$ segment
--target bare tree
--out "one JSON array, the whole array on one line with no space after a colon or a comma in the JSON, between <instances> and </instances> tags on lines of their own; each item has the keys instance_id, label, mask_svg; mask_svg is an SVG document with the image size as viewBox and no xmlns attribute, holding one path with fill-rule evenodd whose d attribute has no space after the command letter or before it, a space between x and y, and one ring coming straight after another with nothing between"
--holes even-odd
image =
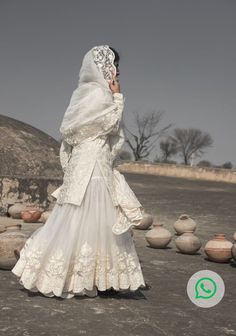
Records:
<instances>
[{"instance_id":1,"label":"bare tree","mask_svg":"<svg viewBox=\"0 0 236 336\"><path fill-rule=\"evenodd\" d=\"M173 134L168 137L169 139L177 149L183 159L185 164L188 165L190 160L193 155L196 157L199 157L206 152L203 151L204 147L205 148L211 147L213 143L213 139L211 138L210 134L199 129L192 128L184 129L177 128L173 130Z\"/></svg>"},{"instance_id":2,"label":"bare tree","mask_svg":"<svg viewBox=\"0 0 236 336\"><path fill-rule=\"evenodd\" d=\"M144 115L140 115L138 112L134 112L134 121L137 131L133 133L124 123L124 131L128 133L128 136L126 133L126 142L131 149L132 152L136 161L140 160L149 156L152 151L156 145L159 138L163 136L168 129L173 125L171 124L159 129L159 125L162 120L164 112L154 111L156 110L151 110L150 112Z\"/></svg>"},{"instance_id":3,"label":"bare tree","mask_svg":"<svg viewBox=\"0 0 236 336\"><path fill-rule=\"evenodd\" d=\"M232 163L229 161L225 162L224 165L223 163L221 167L227 169L232 169L233 167Z\"/></svg>"},{"instance_id":4,"label":"bare tree","mask_svg":"<svg viewBox=\"0 0 236 336\"><path fill-rule=\"evenodd\" d=\"M176 154L177 152L177 150L176 145L167 138L167 139L160 142L161 158L162 161L168 161L168 160L171 156Z\"/></svg>"},{"instance_id":5,"label":"bare tree","mask_svg":"<svg viewBox=\"0 0 236 336\"><path fill-rule=\"evenodd\" d=\"M210 161L206 160L202 160L198 162L197 165L197 166L202 167L213 167L213 165Z\"/></svg>"}]
</instances>

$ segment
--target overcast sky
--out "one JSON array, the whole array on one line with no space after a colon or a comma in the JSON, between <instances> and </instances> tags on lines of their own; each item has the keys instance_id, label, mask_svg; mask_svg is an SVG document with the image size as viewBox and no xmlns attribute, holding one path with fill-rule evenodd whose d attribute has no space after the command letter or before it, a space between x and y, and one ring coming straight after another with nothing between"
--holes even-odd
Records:
<instances>
[{"instance_id":1,"label":"overcast sky","mask_svg":"<svg viewBox=\"0 0 236 336\"><path fill-rule=\"evenodd\" d=\"M210 133L214 140L214 146L202 157L218 165L230 160L236 166L236 38L236 0L116 0L83 0L0 0L0 113L28 123L44 131L57 139L60 139L59 127L73 91L76 86L79 72L84 54L95 45L107 44L117 49L120 53L120 76L121 90L126 98L124 117L127 121L131 121L132 111L138 110L147 113L150 109L165 110L165 115L162 125L172 122L177 127L196 127Z\"/></svg>"}]
</instances>

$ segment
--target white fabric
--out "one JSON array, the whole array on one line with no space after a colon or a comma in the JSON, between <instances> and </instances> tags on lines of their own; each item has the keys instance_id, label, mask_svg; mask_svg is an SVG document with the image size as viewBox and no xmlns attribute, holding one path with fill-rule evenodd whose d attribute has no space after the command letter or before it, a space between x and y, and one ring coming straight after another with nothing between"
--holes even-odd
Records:
<instances>
[{"instance_id":1,"label":"white fabric","mask_svg":"<svg viewBox=\"0 0 236 336\"><path fill-rule=\"evenodd\" d=\"M69 299L75 295L88 295L99 290L103 291L112 287L116 290L127 289L134 290L145 285L143 275L130 230L120 235L113 234L112 225L118 218L118 208L113 206L110 195L106 187L99 165L96 164L81 207L67 203L62 205L56 204L45 224L34 232L28 239L20 252L20 258L11 271L20 278L20 283L26 288L32 291L39 291L46 296L58 296ZM117 179L119 172L115 172Z\"/></svg>"},{"instance_id":2,"label":"white fabric","mask_svg":"<svg viewBox=\"0 0 236 336\"><path fill-rule=\"evenodd\" d=\"M83 129L88 127L89 125L93 124L93 128L96 125L100 125L104 126L104 118L109 118L110 113L113 112L116 107L113 101L113 96L108 83L112 76L112 73L116 74L116 68L114 64L114 60L115 56L112 50L106 45L102 46L95 46L85 54L80 71L79 76L78 86L73 93L68 107L65 113L60 127L60 131L64 139L67 140L67 136L70 136L74 133L80 133L83 135ZM96 136L100 136L98 126L94 135ZM99 128L103 131L102 127Z\"/></svg>"},{"instance_id":3,"label":"white fabric","mask_svg":"<svg viewBox=\"0 0 236 336\"><path fill-rule=\"evenodd\" d=\"M26 288L32 291L39 291L46 296L60 296L69 299L75 295L93 294L98 290L105 290L112 287L117 290L126 289L134 290L145 285L140 264L130 232L131 225L138 225L143 217L144 209L127 183L123 175L113 168L113 161L120 151L124 142L124 133L120 123L124 106L124 98L122 93L116 93L112 95L107 82L114 67L114 53L106 46L98 46L89 51L84 58L80 73L79 87L74 91L60 128L63 138L60 150L60 160L64 173L63 184L51 194L57 199L52 212L44 225L35 231L28 239L20 252L20 257L11 272L20 277L20 283Z\"/></svg>"},{"instance_id":4,"label":"white fabric","mask_svg":"<svg viewBox=\"0 0 236 336\"><path fill-rule=\"evenodd\" d=\"M122 93L115 93L112 97L112 102L110 101L111 93L110 88L107 92L108 84L104 77L111 71L112 65L111 60L108 56L110 50L107 46L93 47L85 56L81 68L78 92L73 95L69 106L65 114L62 124L61 132L63 128L63 139L60 150L60 160L64 173L63 184L51 194L57 199L57 204L70 203L81 206L96 160L99 165L114 206L119 206L119 223L114 223L113 230L114 234L120 234L128 230L131 225L138 225L144 216L142 214L143 208L136 198L134 203L135 194L131 196L130 192L123 193L126 201L125 203L118 200L117 195L123 194L119 191L121 188L119 181L124 184L122 180L115 178L112 168L113 162L122 149L124 142L124 132L121 126L121 120L124 107L124 98ZM83 87L87 87L85 91L90 98L97 92L91 102L84 97L87 104L79 99L79 92L83 92ZM99 59L100 65L99 69L95 66L93 52L95 48L97 52L102 52L102 57ZM107 100L111 102L107 105L101 100L104 95L108 96ZM97 89L94 89L94 85L97 85ZM130 190L129 185L125 189ZM99 56L96 54L95 59ZM129 199L126 195L130 195Z\"/></svg>"}]
</instances>

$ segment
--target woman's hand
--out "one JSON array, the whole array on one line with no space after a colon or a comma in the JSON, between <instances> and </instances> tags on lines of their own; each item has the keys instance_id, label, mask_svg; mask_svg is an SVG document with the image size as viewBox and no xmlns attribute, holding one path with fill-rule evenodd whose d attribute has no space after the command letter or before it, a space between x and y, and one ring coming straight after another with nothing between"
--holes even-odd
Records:
<instances>
[{"instance_id":1,"label":"woman's hand","mask_svg":"<svg viewBox=\"0 0 236 336\"><path fill-rule=\"evenodd\" d=\"M109 86L113 94L114 93L120 93L120 85L118 80L119 79L115 77L117 76L113 73L112 80L109 81Z\"/></svg>"}]
</instances>

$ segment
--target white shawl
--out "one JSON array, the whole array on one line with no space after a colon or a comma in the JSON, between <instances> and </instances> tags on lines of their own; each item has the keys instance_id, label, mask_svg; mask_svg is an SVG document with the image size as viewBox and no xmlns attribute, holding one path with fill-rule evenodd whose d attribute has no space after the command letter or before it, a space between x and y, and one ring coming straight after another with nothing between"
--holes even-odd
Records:
<instances>
[{"instance_id":1,"label":"white shawl","mask_svg":"<svg viewBox=\"0 0 236 336\"><path fill-rule=\"evenodd\" d=\"M81 142L83 139L83 135L86 134L86 129L94 129L94 137L100 136L99 131L100 129L102 134L104 134L104 130L102 126L105 119L109 124L110 112L114 111L114 103L112 91L110 89L108 81L112 78L112 73L116 74L116 68L114 64L115 55L108 45L102 46L95 46L85 54L80 71L79 76L78 86L73 93L68 107L65 113L60 127L60 131L65 141L68 139L68 143L70 143L70 139L75 133L78 140L78 134L81 134Z\"/></svg>"}]
</instances>

